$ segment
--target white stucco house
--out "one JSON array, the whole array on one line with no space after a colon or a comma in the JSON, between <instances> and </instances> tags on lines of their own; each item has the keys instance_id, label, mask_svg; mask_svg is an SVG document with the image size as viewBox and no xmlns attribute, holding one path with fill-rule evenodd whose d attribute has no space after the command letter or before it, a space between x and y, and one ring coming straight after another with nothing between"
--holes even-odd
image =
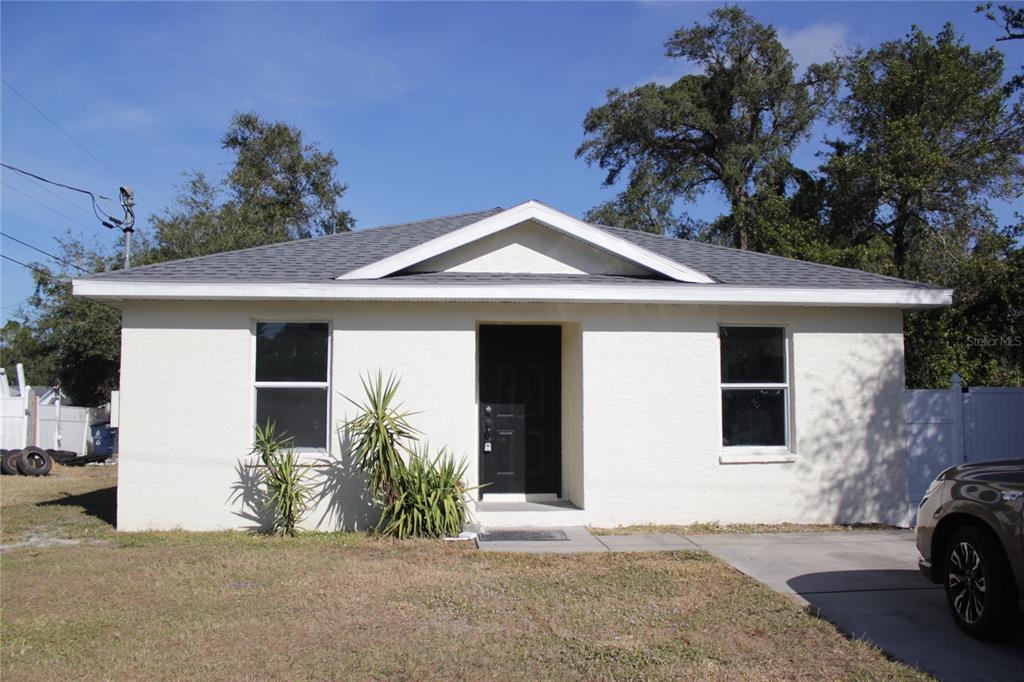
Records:
<instances>
[{"instance_id":1,"label":"white stucco house","mask_svg":"<svg viewBox=\"0 0 1024 682\"><path fill-rule=\"evenodd\" d=\"M428 440L467 458L469 484L488 483L477 495L476 516L483 526L721 522L905 522L908 507L903 429L903 311L950 304L952 291L879 275L589 224L534 200L518 205L99 274L74 280L74 293L123 310L118 527L124 530L180 528L202 530L253 526L255 513L246 504L244 460L257 422L274 420L310 458L336 463L318 472L323 484L307 527L363 527L373 519L360 483L347 467L341 425L354 411L344 396L361 398L360 375L380 369L402 377L401 397Z\"/></svg>"}]
</instances>

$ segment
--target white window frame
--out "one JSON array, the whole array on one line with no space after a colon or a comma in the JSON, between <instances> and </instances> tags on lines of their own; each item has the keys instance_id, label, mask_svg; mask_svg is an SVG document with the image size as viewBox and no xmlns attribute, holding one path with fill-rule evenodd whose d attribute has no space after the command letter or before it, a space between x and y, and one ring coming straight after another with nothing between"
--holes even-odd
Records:
<instances>
[{"instance_id":1,"label":"white window frame","mask_svg":"<svg viewBox=\"0 0 1024 682\"><path fill-rule=\"evenodd\" d=\"M786 324L778 323L722 322L717 325L719 356L719 408L718 412L720 420L718 435L720 447L719 462L723 464L766 463L789 463L796 460L793 446L791 357L792 351L790 330ZM727 383L722 380L721 371L721 363L723 355L722 340L722 328L755 327L781 329L783 336L783 377L785 381L781 383ZM783 393L784 421L784 445L739 445L727 446L722 441L724 434L724 398L725 390L756 390L763 389L776 390L781 389Z\"/></svg>"},{"instance_id":2,"label":"white window frame","mask_svg":"<svg viewBox=\"0 0 1024 682\"><path fill-rule=\"evenodd\" d=\"M330 320L320 319L307 319L261 317L250 321L251 343L250 382L251 386L250 423L250 443L255 445L255 435L257 407L257 388L323 388L326 392L325 447L294 447L294 451L322 454L328 454L331 449L331 415L332 411L331 382L333 367L333 325ZM327 357L326 380L322 382L292 382L256 381L257 348L258 340L257 330L260 323L281 324L327 324Z\"/></svg>"}]
</instances>

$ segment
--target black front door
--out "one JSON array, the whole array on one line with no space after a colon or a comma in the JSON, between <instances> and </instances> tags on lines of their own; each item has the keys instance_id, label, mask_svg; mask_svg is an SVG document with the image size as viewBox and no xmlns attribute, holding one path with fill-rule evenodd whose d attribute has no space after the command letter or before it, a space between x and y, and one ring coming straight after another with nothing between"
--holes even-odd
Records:
<instances>
[{"instance_id":1,"label":"black front door","mask_svg":"<svg viewBox=\"0 0 1024 682\"><path fill-rule=\"evenodd\" d=\"M481 325L479 332L480 356L480 403L481 483L490 483L481 492L485 496L489 493L560 493L561 435L561 328L557 326Z\"/></svg>"}]
</instances>

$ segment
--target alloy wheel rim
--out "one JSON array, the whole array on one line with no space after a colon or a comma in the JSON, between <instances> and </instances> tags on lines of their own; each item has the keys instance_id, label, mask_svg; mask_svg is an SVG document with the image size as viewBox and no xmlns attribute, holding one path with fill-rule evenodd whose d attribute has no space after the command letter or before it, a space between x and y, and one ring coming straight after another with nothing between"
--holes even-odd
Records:
<instances>
[{"instance_id":1,"label":"alloy wheel rim","mask_svg":"<svg viewBox=\"0 0 1024 682\"><path fill-rule=\"evenodd\" d=\"M947 580L953 607L959 617L968 624L973 624L979 621L983 613L986 591L985 576L982 568L980 556L974 547L969 542L959 542L953 549L950 555L948 575Z\"/></svg>"}]
</instances>

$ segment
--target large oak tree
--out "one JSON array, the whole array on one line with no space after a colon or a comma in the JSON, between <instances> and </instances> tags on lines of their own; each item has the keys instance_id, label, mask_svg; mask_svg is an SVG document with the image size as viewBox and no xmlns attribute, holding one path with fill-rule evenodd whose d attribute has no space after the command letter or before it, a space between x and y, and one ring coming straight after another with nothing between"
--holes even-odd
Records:
<instances>
[{"instance_id":1,"label":"large oak tree","mask_svg":"<svg viewBox=\"0 0 1024 682\"><path fill-rule=\"evenodd\" d=\"M725 240L742 249L751 246L758 193L774 192L780 178L790 172L789 158L794 148L805 137L834 88L830 68L811 64L799 78L795 62L780 42L773 27L759 23L740 7L725 7L712 11L708 22L678 29L665 44L667 57L686 61L693 71L667 86L649 83L627 91L609 90L606 103L589 111L583 123L586 137L576 154L606 171L605 185L614 186L625 172L629 184L619 198L595 209L591 215L624 226L648 225L647 231L659 231L659 224L671 222L671 203L677 200L690 200L707 191L721 191L731 206L731 220L721 223ZM649 217L637 219L638 207Z\"/></svg>"}]
</instances>

